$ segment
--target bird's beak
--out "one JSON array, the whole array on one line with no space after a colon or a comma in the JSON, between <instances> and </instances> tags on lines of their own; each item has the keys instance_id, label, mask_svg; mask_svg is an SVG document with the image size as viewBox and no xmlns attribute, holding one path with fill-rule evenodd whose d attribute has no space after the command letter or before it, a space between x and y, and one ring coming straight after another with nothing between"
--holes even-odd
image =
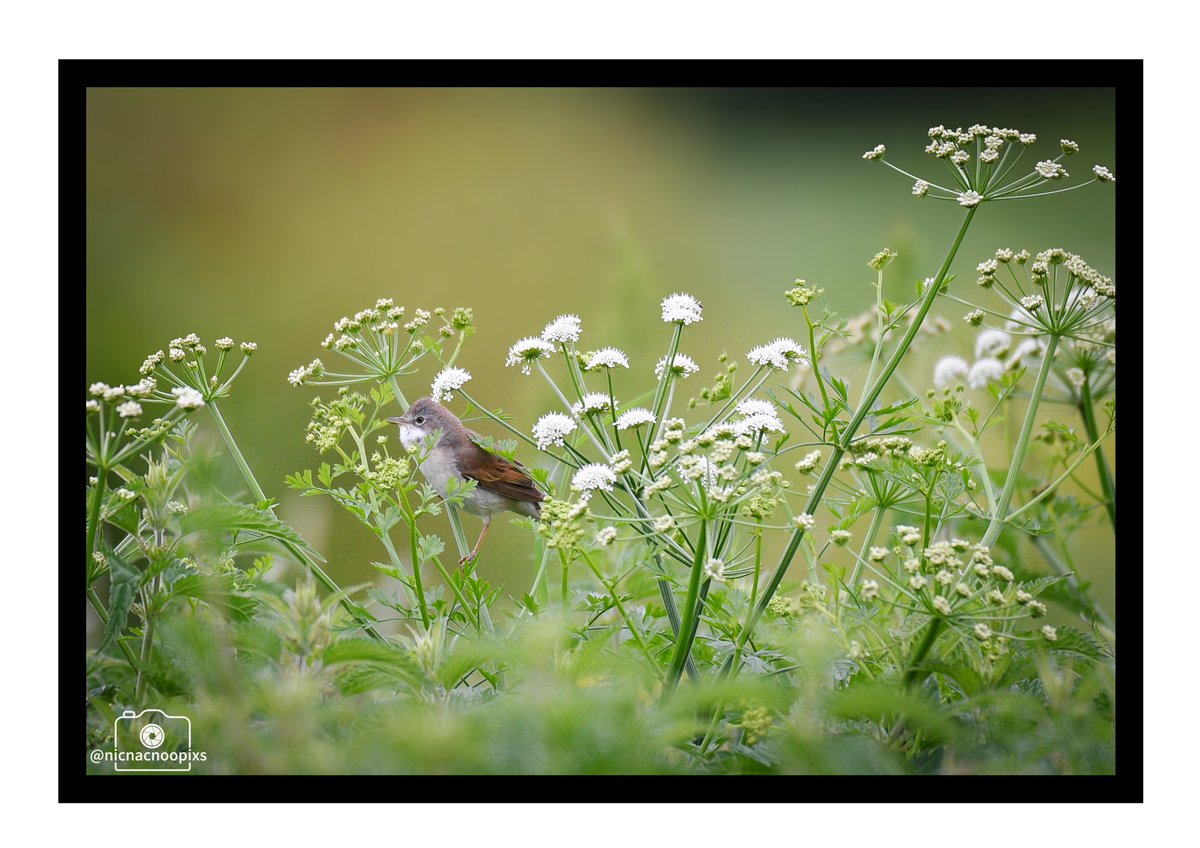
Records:
<instances>
[{"instance_id":1,"label":"bird's beak","mask_svg":"<svg viewBox=\"0 0 1200 848\"><path fill-rule=\"evenodd\" d=\"M389 423L398 424L406 424L410 423L406 417L401 416L399 417L391 417L385 420Z\"/></svg>"}]
</instances>

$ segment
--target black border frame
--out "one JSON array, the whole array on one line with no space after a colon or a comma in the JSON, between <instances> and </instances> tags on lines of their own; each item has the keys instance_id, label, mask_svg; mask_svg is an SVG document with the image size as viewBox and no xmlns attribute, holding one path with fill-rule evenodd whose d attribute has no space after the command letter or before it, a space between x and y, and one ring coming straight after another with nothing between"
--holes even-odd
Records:
<instances>
[{"instance_id":1,"label":"black border frame","mask_svg":"<svg viewBox=\"0 0 1200 848\"><path fill-rule=\"evenodd\" d=\"M1121 173L1121 201L1116 208L1116 279L1142 280L1142 195L1143 61L1139 60L900 61L860 60L614 60L430 60L408 61L358 60L59 60L59 345L85 328L86 299L61 297L86 277L86 91L92 87L615 87L780 87L780 80L821 80L821 87L972 87L928 84L952 67L958 79L991 77L1012 88L1105 87L1115 90L1116 145ZM1115 574L1126 633L1120 651L1128 669L1117 680L1119 712L1114 776L939 776L899 779L883 776L713 776L701 779L720 783L719 792L696 793L688 777L640 776L527 776L510 785L524 801L583 801L662 802L763 801L1142 802L1143 591L1139 553ZM77 526L75 418L61 414L59 428L60 475L59 636L59 802L107 802L135 800L117 776L87 775L75 709L85 705L78 692L78 647L85 638L75 590L76 562L65 554L78 543L68 528ZM499 790L504 776L191 776L185 793L138 793L138 801L374 801L447 801L514 796ZM1135 343L1119 363L1126 387L1125 442L1142 444L1142 288L1137 281L1122 290L1122 337ZM1122 482L1126 509L1121 527L1133 551L1141 550L1143 513L1142 478L1136 471ZM60 356L61 409L71 409L83 358Z\"/></svg>"}]
</instances>

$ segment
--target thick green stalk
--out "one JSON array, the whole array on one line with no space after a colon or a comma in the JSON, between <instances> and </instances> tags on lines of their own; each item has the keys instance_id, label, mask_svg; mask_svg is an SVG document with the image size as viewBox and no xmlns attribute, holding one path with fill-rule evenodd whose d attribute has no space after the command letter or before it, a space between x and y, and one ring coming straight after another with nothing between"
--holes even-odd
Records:
<instances>
[{"instance_id":1,"label":"thick green stalk","mask_svg":"<svg viewBox=\"0 0 1200 848\"><path fill-rule=\"evenodd\" d=\"M1053 361L1058 342L1057 335L1050 335L1042 363L1030 395L1029 404L1013 453L1013 458L988 528L981 543L989 548L994 545L1005 525L1005 518L1017 485L1019 474L1027 452L1030 438L1036 419L1041 398Z\"/></svg>"},{"instance_id":2,"label":"thick green stalk","mask_svg":"<svg viewBox=\"0 0 1200 848\"><path fill-rule=\"evenodd\" d=\"M340 595L340 604L351 616L355 621L359 622L370 637L378 641L387 641L373 626L361 619L357 608L342 592L339 586L329 576L318 563L293 544L285 540L280 540L289 553L308 569L327 591ZM240 450L219 409L215 400L209 400L207 406L211 412L221 434L254 497L259 502L265 502L267 498Z\"/></svg>"},{"instance_id":3,"label":"thick green stalk","mask_svg":"<svg viewBox=\"0 0 1200 848\"><path fill-rule=\"evenodd\" d=\"M100 526L100 516L107 475L107 469L102 466L97 469L97 482L93 489L90 503L87 529L87 550L85 566L85 574L90 573L93 565L93 559Z\"/></svg>"},{"instance_id":4,"label":"thick green stalk","mask_svg":"<svg viewBox=\"0 0 1200 848\"><path fill-rule=\"evenodd\" d=\"M937 274L925 293L917 314L853 418L844 431L812 493L804 511L813 515L855 434L910 347L940 291L977 208L972 206L968 211L958 232ZM759 601L738 636L737 645L743 647L777 590L798 549L804 533L803 527L793 531L791 539ZM721 670L727 674L732 666L732 654Z\"/></svg>"},{"instance_id":5,"label":"thick green stalk","mask_svg":"<svg viewBox=\"0 0 1200 848\"><path fill-rule=\"evenodd\" d=\"M692 566L685 603L683 620L677 636L675 649L669 669L666 684L667 693L676 686L682 673L696 629L696 620L699 608L699 593L706 550L706 541L707 521L701 521L695 556Z\"/></svg>"},{"instance_id":6,"label":"thick green stalk","mask_svg":"<svg viewBox=\"0 0 1200 848\"><path fill-rule=\"evenodd\" d=\"M1095 459L1100 482L1105 501L1106 510L1115 533L1116 528L1115 483L1109 466L1102 448L1097 448L1095 452ZM1082 414L1089 442L1096 443L1099 439L1098 429L1095 417L1090 387L1090 381L1085 381L1082 388L1079 408Z\"/></svg>"},{"instance_id":7,"label":"thick green stalk","mask_svg":"<svg viewBox=\"0 0 1200 848\"><path fill-rule=\"evenodd\" d=\"M412 565L412 573L414 584L414 590L416 594L424 628L428 631L430 624L430 620L420 574L420 564L418 550L418 533L414 524L410 523L409 527L410 547L410 554ZM381 537L394 563L399 563L399 558L391 541L387 530L382 530Z\"/></svg>"},{"instance_id":8,"label":"thick green stalk","mask_svg":"<svg viewBox=\"0 0 1200 848\"><path fill-rule=\"evenodd\" d=\"M934 618L927 627L921 641L918 645L909 661L908 668L905 673L904 681L906 687L911 687L916 680L921 664L936 640L943 624L943 618Z\"/></svg>"}]
</instances>

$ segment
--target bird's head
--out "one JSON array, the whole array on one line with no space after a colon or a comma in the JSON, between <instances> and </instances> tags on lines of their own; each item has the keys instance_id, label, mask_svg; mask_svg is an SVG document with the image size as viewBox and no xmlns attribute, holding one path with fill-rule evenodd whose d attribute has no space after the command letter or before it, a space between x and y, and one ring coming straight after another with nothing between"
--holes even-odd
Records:
<instances>
[{"instance_id":1,"label":"bird's head","mask_svg":"<svg viewBox=\"0 0 1200 848\"><path fill-rule=\"evenodd\" d=\"M456 433L461 424L452 412L426 396L418 400L412 404L404 415L386 419L391 423L399 425L401 441L406 448L420 445L427 437L440 429L444 437Z\"/></svg>"}]
</instances>

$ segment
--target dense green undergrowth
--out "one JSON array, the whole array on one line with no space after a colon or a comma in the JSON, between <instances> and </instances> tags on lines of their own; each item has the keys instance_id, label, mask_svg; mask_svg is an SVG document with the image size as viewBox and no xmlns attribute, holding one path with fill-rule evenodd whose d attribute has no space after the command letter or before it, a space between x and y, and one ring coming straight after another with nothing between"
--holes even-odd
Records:
<instances>
[{"instance_id":1,"label":"dense green undergrowth","mask_svg":"<svg viewBox=\"0 0 1200 848\"><path fill-rule=\"evenodd\" d=\"M942 263L899 304L882 297L891 251L870 259L876 303L864 315L841 319L822 307L822 288L799 279L780 295L792 333L734 357L688 346L688 327L712 317L687 293L662 298L663 358L650 364L585 338L582 318L563 314L509 348L513 380L547 380L561 404L532 423L516 421L471 393L466 343L478 329L471 309L410 310L388 298L335 323L323 356L287 375L293 386L317 389L308 426L280 427L313 445L314 465L288 477L288 487L348 512L379 542L376 586L338 587L256 478L220 408L257 346L184 335L145 360L137 383L88 387L86 592L99 633L87 652L88 749L120 750L122 713L155 709L190 720L191 746L207 755L192 771L208 773L1108 773L1113 770L1115 623L1075 573L1071 534L1088 523L1116 528L1115 481L1104 449L1115 420L1115 287L1112 280L1063 248L959 258L963 237L991 203L1076 189L1063 164L1078 148L1064 139L1055 158L1015 167L1037 139L1010 129L981 127L931 130L928 152L946 165L947 187L917 179L914 196L959 204L964 214ZM486 551L473 562L459 509L478 484L470 479L439 498L419 470L438 437L405 451L386 418L402 413L425 387L471 425L489 431L484 448L525 464L547 496L540 521L522 518L536 565L526 586L491 586ZM193 435L211 425L227 451L204 455ZM942 354L931 374L917 372L911 352L919 346ZM1004 467L989 466L984 442L1004 434ZM453 533L444 540L428 528L445 510ZM300 568L300 581L278 579L286 562ZM891 166L881 145L863 158ZM1093 182L1113 182L1112 173L1096 165ZM958 355L967 332L973 357Z\"/></svg>"}]
</instances>

